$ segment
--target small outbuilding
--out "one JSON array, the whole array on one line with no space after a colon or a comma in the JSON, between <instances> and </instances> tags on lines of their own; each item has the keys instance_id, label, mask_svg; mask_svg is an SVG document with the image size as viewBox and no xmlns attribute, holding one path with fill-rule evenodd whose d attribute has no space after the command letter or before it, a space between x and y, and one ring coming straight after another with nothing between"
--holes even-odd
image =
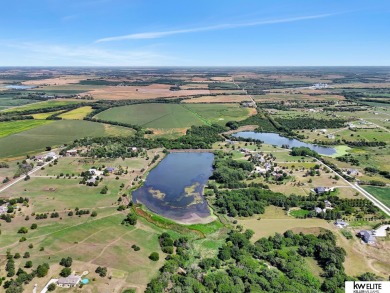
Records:
<instances>
[{"instance_id":1,"label":"small outbuilding","mask_svg":"<svg viewBox=\"0 0 390 293\"><path fill-rule=\"evenodd\" d=\"M348 226L349 225L346 221L339 219L337 220L336 220L334 224L339 228L344 228Z\"/></svg>"}]
</instances>

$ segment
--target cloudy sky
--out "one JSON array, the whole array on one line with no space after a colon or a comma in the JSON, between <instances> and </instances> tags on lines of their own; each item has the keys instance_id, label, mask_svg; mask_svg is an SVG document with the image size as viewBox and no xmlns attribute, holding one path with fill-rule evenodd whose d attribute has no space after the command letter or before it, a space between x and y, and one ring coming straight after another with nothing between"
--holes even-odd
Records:
<instances>
[{"instance_id":1,"label":"cloudy sky","mask_svg":"<svg viewBox=\"0 0 390 293\"><path fill-rule=\"evenodd\" d=\"M390 65L390 1L386 0L253 0L66 0L3 0L0 12L0 66L186 66L308 66Z\"/></svg>"}]
</instances>

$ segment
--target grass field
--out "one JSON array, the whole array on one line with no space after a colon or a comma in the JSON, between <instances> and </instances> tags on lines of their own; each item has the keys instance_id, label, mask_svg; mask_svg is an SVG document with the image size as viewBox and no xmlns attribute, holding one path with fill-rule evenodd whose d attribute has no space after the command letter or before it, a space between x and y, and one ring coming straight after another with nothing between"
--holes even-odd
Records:
<instances>
[{"instance_id":1,"label":"grass field","mask_svg":"<svg viewBox=\"0 0 390 293\"><path fill-rule=\"evenodd\" d=\"M374 196L388 207L390 207L390 188L388 187L380 187L368 186L364 186L365 191L366 190Z\"/></svg>"},{"instance_id":2,"label":"grass field","mask_svg":"<svg viewBox=\"0 0 390 293\"><path fill-rule=\"evenodd\" d=\"M21 120L19 121L0 122L0 138L3 137L10 135L28 130L52 122L53 121L43 120Z\"/></svg>"},{"instance_id":3,"label":"grass field","mask_svg":"<svg viewBox=\"0 0 390 293\"><path fill-rule=\"evenodd\" d=\"M16 112L28 110L33 110L47 108L72 104L81 103L77 101L60 101L56 100L54 101L49 101L39 102L31 104L13 108L10 108L6 110L3 111L5 112Z\"/></svg>"},{"instance_id":4,"label":"grass field","mask_svg":"<svg viewBox=\"0 0 390 293\"><path fill-rule=\"evenodd\" d=\"M86 121L60 120L25 131L0 138L0 156L3 158L9 158L16 157L36 152L40 152L44 150L46 146L57 146L65 143L69 143L78 138L87 137L94 137L116 135L132 135L134 131L127 128L121 127ZM17 144L18 148L14 148Z\"/></svg>"},{"instance_id":5,"label":"grass field","mask_svg":"<svg viewBox=\"0 0 390 293\"><path fill-rule=\"evenodd\" d=\"M42 113L34 114L30 115L33 116L34 119L43 120L50 116L59 112L62 112L60 111L55 111L51 112Z\"/></svg>"},{"instance_id":6,"label":"grass field","mask_svg":"<svg viewBox=\"0 0 390 293\"><path fill-rule=\"evenodd\" d=\"M337 245L343 247L346 251L347 255L344 264L347 275L356 276L368 271L373 271L377 274L383 276L387 276L389 266L385 259L388 258L388 252L386 252L386 248L380 249L361 243L361 241L355 237L350 240L346 239L336 227L330 222L316 218L308 219L295 219L287 214L280 208L272 207L267 207L264 214L248 218L242 218L238 220L239 224L243 225L244 229L252 229L255 233L251 240L255 241L262 237L272 236L276 233L283 233L287 230L291 230L295 233L303 232L304 233L317 233L322 229L327 229L335 233L337 240ZM351 231L354 236L358 231Z\"/></svg>"},{"instance_id":7,"label":"grass field","mask_svg":"<svg viewBox=\"0 0 390 293\"><path fill-rule=\"evenodd\" d=\"M77 120L82 120L85 116L91 112L92 112L92 107L88 106L84 106L86 107L81 107L65 113L58 116L61 117L62 119Z\"/></svg>"},{"instance_id":8,"label":"grass field","mask_svg":"<svg viewBox=\"0 0 390 293\"><path fill-rule=\"evenodd\" d=\"M37 102L34 100L24 99L10 98L6 98L2 96L0 96L0 111L9 108L14 107L21 106L34 103Z\"/></svg>"},{"instance_id":9,"label":"grass field","mask_svg":"<svg viewBox=\"0 0 390 293\"><path fill-rule=\"evenodd\" d=\"M222 104L218 105L214 104L210 105L206 104L191 105L171 104L141 104L114 108L113 108L98 114L96 117L100 119L115 121L141 125L145 127L165 129L174 128L185 128L194 125L201 125L215 123L219 123L224 124L228 121L245 119L249 114L249 110L245 108L241 108L237 105Z\"/></svg>"}]
</instances>

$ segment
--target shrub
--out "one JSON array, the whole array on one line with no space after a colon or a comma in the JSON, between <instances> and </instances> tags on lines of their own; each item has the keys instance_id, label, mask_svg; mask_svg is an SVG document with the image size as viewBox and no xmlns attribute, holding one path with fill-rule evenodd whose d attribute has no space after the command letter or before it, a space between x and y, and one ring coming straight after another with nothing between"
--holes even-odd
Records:
<instances>
[{"instance_id":1,"label":"shrub","mask_svg":"<svg viewBox=\"0 0 390 293\"><path fill-rule=\"evenodd\" d=\"M158 261L159 259L159 254L156 252L152 252L149 257L150 260L154 261Z\"/></svg>"}]
</instances>

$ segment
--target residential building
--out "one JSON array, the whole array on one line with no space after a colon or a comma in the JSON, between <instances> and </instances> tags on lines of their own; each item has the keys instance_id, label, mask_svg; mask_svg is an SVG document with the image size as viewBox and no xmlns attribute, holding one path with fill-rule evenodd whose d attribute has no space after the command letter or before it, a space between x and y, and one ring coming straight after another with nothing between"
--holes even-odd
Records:
<instances>
[{"instance_id":1,"label":"residential building","mask_svg":"<svg viewBox=\"0 0 390 293\"><path fill-rule=\"evenodd\" d=\"M77 150L74 149L66 151L66 156L76 156L77 154Z\"/></svg>"},{"instance_id":2,"label":"residential building","mask_svg":"<svg viewBox=\"0 0 390 293\"><path fill-rule=\"evenodd\" d=\"M316 187L315 189L314 187L314 192L317 194L322 194L326 192L327 190L326 188L322 187Z\"/></svg>"},{"instance_id":3,"label":"residential building","mask_svg":"<svg viewBox=\"0 0 390 293\"><path fill-rule=\"evenodd\" d=\"M339 228L344 228L348 226L349 224L347 222L340 219L339 219L337 220L336 220L334 224Z\"/></svg>"},{"instance_id":4,"label":"residential building","mask_svg":"<svg viewBox=\"0 0 390 293\"><path fill-rule=\"evenodd\" d=\"M376 241L376 237L374 236L372 231L366 230L361 230L358 234L358 235L365 243L370 244L374 244Z\"/></svg>"},{"instance_id":5,"label":"residential building","mask_svg":"<svg viewBox=\"0 0 390 293\"><path fill-rule=\"evenodd\" d=\"M76 275L71 275L65 278L62 278L58 279L57 284L60 287L67 288L76 287L79 283L81 281L81 277Z\"/></svg>"}]
</instances>

